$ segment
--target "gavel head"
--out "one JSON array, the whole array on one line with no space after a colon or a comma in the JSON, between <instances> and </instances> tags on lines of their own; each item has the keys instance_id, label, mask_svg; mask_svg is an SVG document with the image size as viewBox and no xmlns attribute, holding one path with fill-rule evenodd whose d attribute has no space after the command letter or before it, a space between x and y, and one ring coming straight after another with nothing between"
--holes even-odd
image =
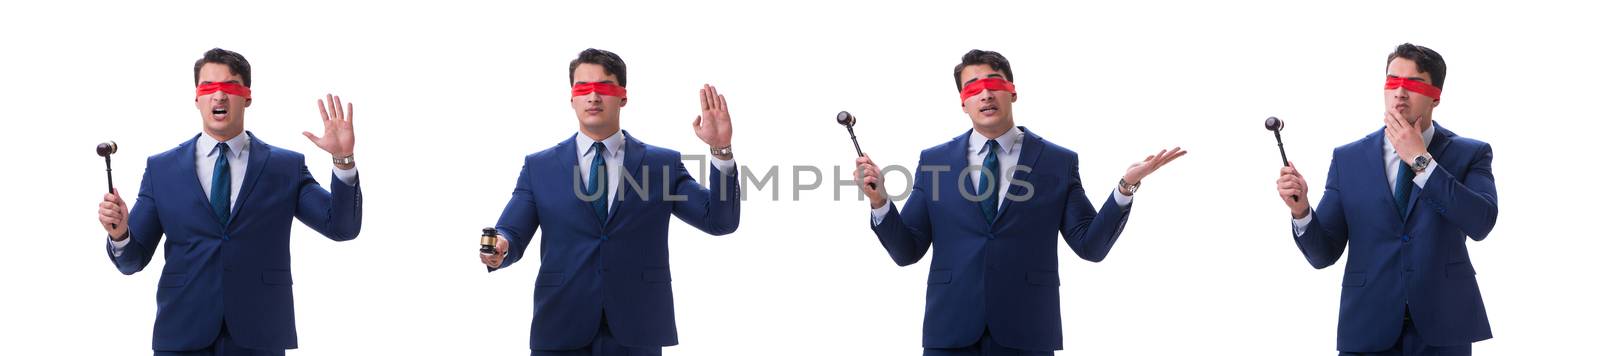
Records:
<instances>
[{"instance_id":1,"label":"gavel head","mask_svg":"<svg viewBox=\"0 0 1600 356\"><path fill-rule=\"evenodd\" d=\"M498 240L498 233L496 229L492 227L486 227L482 229L483 234L480 238L480 253L489 254L494 254L496 245Z\"/></svg>"},{"instance_id":2,"label":"gavel head","mask_svg":"<svg viewBox=\"0 0 1600 356\"><path fill-rule=\"evenodd\" d=\"M113 141L106 141L108 142L103 142L97 145L97 153L99 156L106 157L117 152L117 144Z\"/></svg>"},{"instance_id":3,"label":"gavel head","mask_svg":"<svg viewBox=\"0 0 1600 356\"><path fill-rule=\"evenodd\" d=\"M841 125L848 127L853 127L856 121L855 117L847 111L840 111L836 117L836 121Z\"/></svg>"},{"instance_id":4,"label":"gavel head","mask_svg":"<svg viewBox=\"0 0 1600 356\"><path fill-rule=\"evenodd\" d=\"M1265 122L1265 126L1267 130L1276 132L1282 130L1285 125L1284 121L1279 119L1275 117L1268 117Z\"/></svg>"}]
</instances>

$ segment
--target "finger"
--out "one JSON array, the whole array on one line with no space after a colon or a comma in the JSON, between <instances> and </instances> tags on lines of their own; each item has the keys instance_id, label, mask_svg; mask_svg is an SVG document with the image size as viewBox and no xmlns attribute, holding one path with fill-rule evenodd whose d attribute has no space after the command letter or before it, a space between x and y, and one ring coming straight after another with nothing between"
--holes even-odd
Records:
<instances>
[{"instance_id":1,"label":"finger","mask_svg":"<svg viewBox=\"0 0 1600 356\"><path fill-rule=\"evenodd\" d=\"M331 94L326 94L327 109L330 114L330 118L336 120L338 119L337 114L337 107Z\"/></svg>"},{"instance_id":2,"label":"finger","mask_svg":"<svg viewBox=\"0 0 1600 356\"><path fill-rule=\"evenodd\" d=\"M708 85L702 88L699 92L700 102L702 111L710 111L710 105L707 90Z\"/></svg>"},{"instance_id":3,"label":"finger","mask_svg":"<svg viewBox=\"0 0 1600 356\"><path fill-rule=\"evenodd\" d=\"M311 133L307 131L303 131L302 134L309 140L313 143L315 144L319 142L320 140L318 137Z\"/></svg>"},{"instance_id":4,"label":"finger","mask_svg":"<svg viewBox=\"0 0 1600 356\"><path fill-rule=\"evenodd\" d=\"M714 109L718 110L723 109L717 99L720 95L715 87L709 84L705 84L708 89L708 96Z\"/></svg>"},{"instance_id":5,"label":"finger","mask_svg":"<svg viewBox=\"0 0 1600 356\"><path fill-rule=\"evenodd\" d=\"M692 124L694 128L698 130L702 125L702 116L697 116L693 123Z\"/></svg>"},{"instance_id":6,"label":"finger","mask_svg":"<svg viewBox=\"0 0 1600 356\"><path fill-rule=\"evenodd\" d=\"M726 112L728 111L728 107L724 96L719 94L717 97L718 99L718 107L719 105L721 111ZM727 119L726 115L723 119Z\"/></svg>"},{"instance_id":7,"label":"finger","mask_svg":"<svg viewBox=\"0 0 1600 356\"><path fill-rule=\"evenodd\" d=\"M317 101L317 107L319 111L324 122L328 121L329 117L328 112L323 100L319 99Z\"/></svg>"},{"instance_id":8,"label":"finger","mask_svg":"<svg viewBox=\"0 0 1600 356\"><path fill-rule=\"evenodd\" d=\"M339 96L333 96L333 103L334 108L338 111L338 115L339 121L343 121L346 116L343 105L342 100Z\"/></svg>"},{"instance_id":9,"label":"finger","mask_svg":"<svg viewBox=\"0 0 1600 356\"><path fill-rule=\"evenodd\" d=\"M353 103L347 103L347 110L345 118L346 127L349 127L353 122Z\"/></svg>"}]
</instances>

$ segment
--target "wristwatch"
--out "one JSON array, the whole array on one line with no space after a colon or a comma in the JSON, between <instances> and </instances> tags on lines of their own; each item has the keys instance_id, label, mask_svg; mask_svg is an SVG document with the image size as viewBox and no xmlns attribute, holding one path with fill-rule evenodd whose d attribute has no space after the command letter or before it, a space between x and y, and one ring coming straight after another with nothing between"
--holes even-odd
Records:
<instances>
[{"instance_id":1,"label":"wristwatch","mask_svg":"<svg viewBox=\"0 0 1600 356\"><path fill-rule=\"evenodd\" d=\"M1431 157L1427 154L1417 155L1410 164L1411 168L1415 173L1419 173L1423 172L1432 161Z\"/></svg>"},{"instance_id":2,"label":"wristwatch","mask_svg":"<svg viewBox=\"0 0 1600 356\"><path fill-rule=\"evenodd\" d=\"M1118 185L1120 189L1124 189L1128 191L1130 195L1138 190L1142 182L1135 184L1130 185L1123 179L1119 179Z\"/></svg>"},{"instance_id":3,"label":"wristwatch","mask_svg":"<svg viewBox=\"0 0 1600 356\"><path fill-rule=\"evenodd\" d=\"M336 165L350 165L354 163L353 154L343 157L334 157L332 162Z\"/></svg>"},{"instance_id":4,"label":"wristwatch","mask_svg":"<svg viewBox=\"0 0 1600 356\"><path fill-rule=\"evenodd\" d=\"M710 149L710 153L714 156L726 156L732 154L731 146L727 146L719 148L713 147Z\"/></svg>"}]
</instances>

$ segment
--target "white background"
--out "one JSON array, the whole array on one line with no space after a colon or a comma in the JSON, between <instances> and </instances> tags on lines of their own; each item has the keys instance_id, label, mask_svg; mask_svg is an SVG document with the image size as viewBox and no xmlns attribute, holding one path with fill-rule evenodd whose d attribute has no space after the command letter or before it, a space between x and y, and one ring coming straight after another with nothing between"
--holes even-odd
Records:
<instances>
[{"instance_id":1,"label":"white background","mask_svg":"<svg viewBox=\"0 0 1600 356\"><path fill-rule=\"evenodd\" d=\"M831 118L842 108L856 113L862 146L881 163L914 166L919 150L948 140L971 126L960 110L951 68L972 47L1000 51L1012 61L1019 93L1015 122L1080 153L1090 200L1103 201L1128 163L1177 144L1192 152L1148 179L1120 242L1104 263L1085 263L1060 244L1066 355L1212 354L1333 355L1342 262L1325 270L1312 269L1291 242L1288 212L1272 190L1280 158L1261 120L1271 114L1287 120L1286 148L1314 186L1322 186L1331 150L1381 128L1383 59L1395 45L1408 41L1437 49L1450 64L1437 122L1462 135L1493 143L1501 216L1488 240L1469 244L1496 338L1474 345L1480 356L1590 353L1597 311L1593 261L1593 148L1596 27L1592 5L1337 2L1047 4L807 2L790 3L630 4L599 2L434 5L286 3L11 2L0 6L1 221L6 241L0 251L0 344L6 354L148 354L159 258L133 277L120 275L107 259L95 208L103 192L103 163L89 148L109 138L122 144L114 160L117 185L132 199L148 156L168 149L200 131L192 98L192 63L212 46L239 51L254 65L254 95L245 127L272 144L307 154L309 168L328 184L332 165L299 132L320 129L314 100L331 91L356 104L357 156L366 199L364 229L355 241L337 244L296 223L293 248L300 354L526 354L536 259L488 276L476 259L477 229L494 223L513 187L523 155L554 145L577 131L568 101L567 64L584 47L612 49L629 63L630 97L622 125L645 142L694 154L705 150L688 126L698 112L696 90L702 82L716 84L731 102L738 162L761 172L776 164L782 187L747 192L739 232L715 239L674 220L671 241L680 345L665 349L670 355L916 355L919 347L927 262L896 268L870 231L865 201L832 199L835 183L794 195L794 166L847 167L854 157L846 134Z\"/></svg>"}]
</instances>

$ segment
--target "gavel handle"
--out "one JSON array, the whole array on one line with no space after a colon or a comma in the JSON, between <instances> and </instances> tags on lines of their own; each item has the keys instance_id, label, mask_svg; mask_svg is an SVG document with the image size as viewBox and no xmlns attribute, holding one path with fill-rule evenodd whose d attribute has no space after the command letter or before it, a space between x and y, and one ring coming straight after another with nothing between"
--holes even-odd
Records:
<instances>
[{"instance_id":1,"label":"gavel handle","mask_svg":"<svg viewBox=\"0 0 1600 356\"><path fill-rule=\"evenodd\" d=\"M864 154L860 147L852 126L846 126L853 144L858 154L858 157L864 157ZM872 183L868 183L867 186L872 189L877 189L876 184Z\"/></svg>"},{"instance_id":2,"label":"gavel handle","mask_svg":"<svg viewBox=\"0 0 1600 356\"><path fill-rule=\"evenodd\" d=\"M109 155L104 157L105 161L106 167L108 186L108 194L115 194L114 185L112 179L112 171L110 159ZM113 229L117 228L117 224L113 223L110 225Z\"/></svg>"},{"instance_id":3,"label":"gavel handle","mask_svg":"<svg viewBox=\"0 0 1600 356\"><path fill-rule=\"evenodd\" d=\"M1275 137L1280 151L1280 156L1282 160L1284 167L1289 167L1289 163L1287 160L1285 151L1283 143L1281 137L1281 133L1278 131L1273 131ZM1298 195L1291 195L1292 200L1296 202L1300 202Z\"/></svg>"}]
</instances>

